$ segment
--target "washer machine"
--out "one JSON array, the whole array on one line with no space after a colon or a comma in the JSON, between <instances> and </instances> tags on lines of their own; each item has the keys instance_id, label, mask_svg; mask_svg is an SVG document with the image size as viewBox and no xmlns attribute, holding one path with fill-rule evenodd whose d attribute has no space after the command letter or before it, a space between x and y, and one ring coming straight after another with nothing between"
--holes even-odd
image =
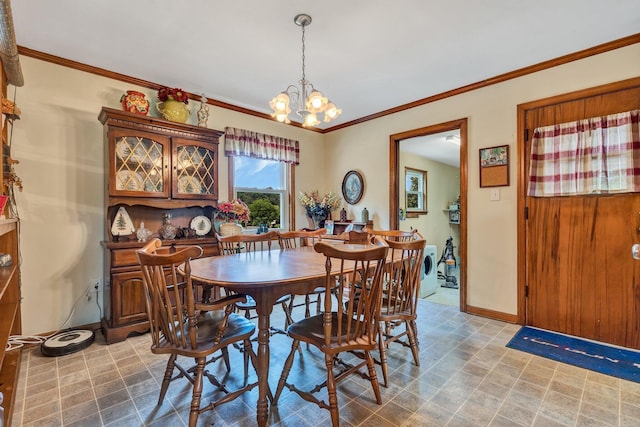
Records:
<instances>
[{"instance_id":1,"label":"washer machine","mask_svg":"<svg viewBox=\"0 0 640 427\"><path fill-rule=\"evenodd\" d=\"M419 297L423 298L432 294L435 293L438 287L437 270L437 245L426 245L424 253L425 255L423 270L424 277L421 283Z\"/></svg>"}]
</instances>

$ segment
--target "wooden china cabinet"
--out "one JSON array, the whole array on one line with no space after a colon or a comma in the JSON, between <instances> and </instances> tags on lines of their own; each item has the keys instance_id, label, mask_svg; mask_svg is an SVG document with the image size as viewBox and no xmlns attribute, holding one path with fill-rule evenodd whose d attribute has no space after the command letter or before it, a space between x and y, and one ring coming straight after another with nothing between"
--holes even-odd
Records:
<instances>
[{"instance_id":1,"label":"wooden china cabinet","mask_svg":"<svg viewBox=\"0 0 640 427\"><path fill-rule=\"evenodd\" d=\"M196 244L203 248L204 256L218 255L217 244L211 224L213 210L218 198L218 144L221 131L168 121L104 107L98 118L104 126L106 209L105 240L101 243L105 250L104 302L105 311L102 328L107 343L122 341L131 333L143 333L149 329L142 278L135 254L145 243L138 241L136 234L112 235L112 225L120 208L124 207L136 230L142 222L158 238L165 213L171 215L170 223L179 229L175 239L163 240L161 251L172 251L179 247Z\"/></svg>"}]
</instances>

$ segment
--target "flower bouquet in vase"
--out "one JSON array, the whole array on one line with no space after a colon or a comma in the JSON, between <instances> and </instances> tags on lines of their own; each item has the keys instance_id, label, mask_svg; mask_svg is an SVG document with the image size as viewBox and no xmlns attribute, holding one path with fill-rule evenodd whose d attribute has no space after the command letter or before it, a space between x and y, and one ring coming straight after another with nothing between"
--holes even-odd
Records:
<instances>
[{"instance_id":1,"label":"flower bouquet in vase","mask_svg":"<svg viewBox=\"0 0 640 427\"><path fill-rule=\"evenodd\" d=\"M250 212L248 206L239 199L218 203L214 210L214 222L219 223L219 234L223 236L237 234L241 234L243 230L242 226L237 222L245 223L249 222L250 216Z\"/></svg>"},{"instance_id":2,"label":"flower bouquet in vase","mask_svg":"<svg viewBox=\"0 0 640 427\"><path fill-rule=\"evenodd\" d=\"M340 206L342 199L335 193L329 192L322 196L320 196L318 191L315 190L310 193L304 192L300 192L298 198L300 202L306 210L307 215L313 222L314 229L316 229L324 227L326 219L330 219L331 212Z\"/></svg>"}]
</instances>

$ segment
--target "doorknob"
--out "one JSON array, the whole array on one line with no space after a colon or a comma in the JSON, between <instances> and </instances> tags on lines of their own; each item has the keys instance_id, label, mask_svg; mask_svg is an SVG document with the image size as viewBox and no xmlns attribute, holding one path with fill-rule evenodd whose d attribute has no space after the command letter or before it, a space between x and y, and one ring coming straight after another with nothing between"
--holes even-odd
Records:
<instances>
[{"instance_id":1,"label":"doorknob","mask_svg":"<svg viewBox=\"0 0 640 427\"><path fill-rule=\"evenodd\" d=\"M634 244L632 247L632 257L637 260L640 260L640 244Z\"/></svg>"}]
</instances>

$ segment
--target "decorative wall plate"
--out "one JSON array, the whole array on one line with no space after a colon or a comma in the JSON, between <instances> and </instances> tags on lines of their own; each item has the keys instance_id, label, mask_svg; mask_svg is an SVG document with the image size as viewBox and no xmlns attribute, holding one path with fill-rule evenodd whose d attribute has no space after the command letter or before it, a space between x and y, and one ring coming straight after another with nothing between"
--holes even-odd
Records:
<instances>
[{"instance_id":1,"label":"decorative wall plate","mask_svg":"<svg viewBox=\"0 0 640 427\"><path fill-rule=\"evenodd\" d=\"M120 160L124 161L131 160L129 161L140 162L144 157L144 149L141 147L136 145L135 149L132 150L131 144L125 138L121 138L116 145L116 153Z\"/></svg>"},{"instance_id":2,"label":"decorative wall plate","mask_svg":"<svg viewBox=\"0 0 640 427\"><path fill-rule=\"evenodd\" d=\"M125 208L121 206L118 210L113 220L111 230L112 236L126 236L131 234L135 232L135 228L131 219Z\"/></svg>"},{"instance_id":3,"label":"decorative wall plate","mask_svg":"<svg viewBox=\"0 0 640 427\"><path fill-rule=\"evenodd\" d=\"M125 191L143 191L143 178L139 173L128 170L123 170L116 173L116 190Z\"/></svg>"},{"instance_id":4,"label":"decorative wall plate","mask_svg":"<svg viewBox=\"0 0 640 427\"><path fill-rule=\"evenodd\" d=\"M211 220L205 216L201 215L193 218L190 224L190 228L194 230L197 236L202 236L206 235L210 232L212 227Z\"/></svg>"},{"instance_id":5,"label":"decorative wall plate","mask_svg":"<svg viewBox=\"0 0 640 427\"><path fill-rule=\"evenodd\" d=\"M350 170L345 176L342 183L342 193L345 200L348 204L354 204L358 203L361 199L364 192L364 181L362 175L358 172L354 170Z\"/></svg>"},{"instance_id":6,"label":"decorative wall plate","mask_svg":"<svg viewBox=\"0 0 640 427\"><path fill-rule=\"evenodd\" d=\"M185 194L204 194L202 182L197 177L193 176L183 176L178 179L178 192Z\"/></svg>"}]
</instances>

